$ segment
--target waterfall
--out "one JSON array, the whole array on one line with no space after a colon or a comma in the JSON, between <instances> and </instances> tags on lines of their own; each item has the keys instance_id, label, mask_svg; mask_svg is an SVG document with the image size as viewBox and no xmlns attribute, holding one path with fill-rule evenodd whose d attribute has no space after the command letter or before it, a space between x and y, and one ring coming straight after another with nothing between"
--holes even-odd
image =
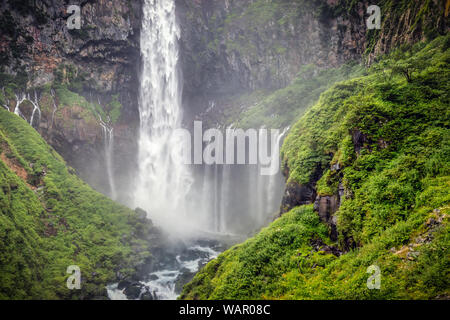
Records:
<instances>
[{"instance_id":1,"label":"waterfall","mask_svg":"<svg viewBox=\"0 0 450 320\"><path fill-rule=\"evenodd\" d=\"M109 126L100 120L100 125L102 126L104 137L104 150L106 166L106 169L108 180L110 191L110 195L109 195L111 199L116 200L117 196L114 177L113 164L113 155L114 135L113 128Z\"/></svg>"},{"instance_id":2,"label":"waterfall","mask_svg":"<svg viewBox=\"0 0 450 320\"><path fill-rule=\"evenodd\" d=\"M187 197L192 182L192 178L189 168L183 164L180 152L183 142L174 135L175 130L181 126L182 113L181 106L181 93L182 87L178 70L178 40L181 33L176 21L174 0L157 1L153 0L145 0L143 6L143 13L140 44L141 49L142 67L139 102L140 126L138 146L138 177L134 196L136 205L145 209L152 218L167 226L173 226L176 222L180 225L189 222L187 215Z\"/></svg>"},{"instance_id":3,"label":"waterfall","mask_svg":"<svg viewBox=\"0 0 450 320\"><path fill-rule=\"evenodd\" d=\"M197 201L201 204L199 216L207 217L209 229L215 233L236 234L246 233L250 230L254 231L268 223L270 218L275 216L278 211L284 187L284 181L280 171L274 175L261 175L261 165L205 165L199 176L202 180L199 188L200 192L197 196ZM283 138L289 128L285 128L276 136L274 141L280 146ZM272 162L276 162L279 152L271 152Z\"/></svg>"},{"instance_id":4,"label":"waterfall","mask_svg":"<svg viewBox=\"0 0 450 320\"><path fill-rule=\"evenodd\" d=\"M24 120L25 118L25 117L22 113L19 107L26 99L26 98L25 94L18 94L20 95L15 94L16 100L16 107L15 105L14 113L18 116L23 118Z\"/></svg>"},{"instance_id":5,"label":"waterfall","mask_svg":"<svg viewBox=\"0 0 450 320\"><path fill-rule=\"evenodd\" d=\"M51 98L52 96L53 108L51 122L51 128L53 128L54 121L54 117L57 110L57 106L55 100L55 93L53 89L53 88L50 90Z\"/></svg>"},{"instance_id":6,"label":"waterfall","mask_svg":"<svg viewBox=\"0 0 450 320\"><path fill-rule=\"evenodd\" d=\"M272 216L280 202L283 188L283 180L280 173L273 177L260 175L260 165L202 165L198 167L184 165L181 156L184 141L173 133L181 126L182 116L181 97L182 85L178 67L178 43L180 32L175 13L175 0L160 1L144 0L140 44L142 67L140 83L139 106L140 123L138 145L138 163L136 185L134 192L134 205L147 211L150 217L162 226L185 230L194 229L218 233L244 233L259 227L267 222L267 217ZM215 102L211 101L209 109L215 108ZM283 134L276 138L279 143Z\"/></svg>"},{"instance_id":7,"label":"waterfall","mask_svg":"<svg viewBox=\"0 0 450 320\"><path fill-rule=\"evenodd\" d=\"M231 190L231 165L224 164L222 168L221 190L220 213L220 217L219 221L220 221L219 229L216 231L226 233L227 231L227 225L226 216L228 209L230 205L230 201L232 201L230 194Z\"/></svg>"},{"instance_id":8,"label":"waterfall","mask_svg":"<svg viewBox=\"0 0 450 320\"><path fill-rule=\"evenodd\" d=\"M34 91L34 100L32 99L31 98L29 94L28 95L28 99L33 106L33 109L32 114L30 120L30 125L33 126L35 115L37 111L39 116L38 120L38 124L40 122L41 114L41 112L38 101L39 101L37 95L36 91Z\"/></svg>"},{"instance_id":9,"label":"waterfall","mask_svg":"<svg viewBox=\"0 0 450 320\"><path fill-rule=\"evenodd\" d=\"M277 175L269 176L269 180L267 184L267 195L269 210L271 212L275 212L280 204L279 201L281 196L280 191L279 184L281 180L281 174ZM276 137L277 143L281 148L281 142L283 138L288 131L290 127L287 127L282 130L282 132ZM272 153L272 162L274 161L273 157L278 157L281 155L278 153Z\"/></svg>"}]
</instances>

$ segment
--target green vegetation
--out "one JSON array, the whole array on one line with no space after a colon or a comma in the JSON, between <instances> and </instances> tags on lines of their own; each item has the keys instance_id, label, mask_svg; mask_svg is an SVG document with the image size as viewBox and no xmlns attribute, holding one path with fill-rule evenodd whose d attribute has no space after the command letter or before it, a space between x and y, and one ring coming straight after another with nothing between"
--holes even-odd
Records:
<instances>
[{"instance_id":1,"label":"green vegetation","mask_svg":"<svg viewBox=\"0 0 450 320\"><path fill-rule=\"evenodd\" d=\"M100 119L105 122L110 122L114 125L118 120L121 113L122 105L119 100L119 95L117 94L112 96L109 102L103 106L95 102L88 102L82 95L84 90L88 87L92 85L86 74L79 73L78 69L72 65L61 64L55 72L55 80L54 87L55 87L59 103L63 106L69 106L67 107L77 106L81 107L87 111L81 115L88 123L94 116L94 119Z\"/></svg>"},{"instance_id":2,"label":"green vegetation","mask_svg":"<svg viewBox=\"0 0 450 320\"><path fill-rule=\"evenodd\" d=\"M115 124L120 118L122 107L118 94L111 96L108 102L103 105L103 106L96 102L90 102L82 95L87 86L92 86L91 80L87 78L87 75L80 73L74 65L62 64L55 70L55 81L38 88L28 88L32 93L34 89L40 92L41 97L40 102L43 112L49 114L53 112L52 98L50 92L52 88L55 90L58 107L55 117L62 120L62 125L68 127L73 126L71 119L65 118L62 111L66 109L72 110L77 114L77 118L82 118L87 124L96 125L100 119L106 123ZM12 103L16 98L14 94L27 91L27 86L28 76L25 72L20 72L15 76L4 73L0 73L0 105L6 105L11 108L14 104Z\"/></svg>"},{"instance_id":3,"label":"green vegetation","mask_svg":"<svg viewBox=\"0 0 450 320\"><path fill-rule=\"evenodd\" d=\"M228 109L235 111L228 119L228 125L233 123L240 128L257 128L263 126L270 128L283 128L292 124L317 100L321 93L331 86L334 82L341 81L362 74L363 70L361 66L351 63L338 68L334 68L321 70L311 65L304 66L291 84L284 88L262 96L258 93L259 97L259 101L247 103L252 105L242 112L239 112L236 107L241 105L242 97L234 103L234 107Z\"/></svg>"},{"instance_id":4,"label":"green vegetation","mask_svg":"<svg viewBox=\"0 0 450 320\"><path fill-rule=\"evenodd\" d=\"M115 94L117 95L113 95L112 98L111 102L109 103L107 107L109 112L110 121L113 123L116 123L119 118L121 114L122 104L119 102L118 97L119 99L119 94Z\"/></svg>"},{"instance_id":5,"label":"green vegetation","mask_svg":"<svg viewBox=\"0 0 450 320\"><path fill-rule=\"evenodd\" d=\"M0 110L0 239L0 299L69 299L92 298L105 295L105 285L109 282L114 281L118 272L124 276L130 276L151 258L152 247L157 245L157 232L148 221L140 220L135 212L115 203L92 189L74 175L74 170L68 167L60 156L40 137L38 133L19 117L5 110ZM69 265L77 265L81 268L82 280L81 290L67 290L66 281L69 275L65 272Z\"/></svg>"},{"instance_id":6,"label":"green vegetation","mask_svg":"<svg viewBox=\"0 0 450 320\"><path fill-rule=\"evenodd\" d=\"M338 241L334 243L329 239L327 229L310 206L296 207L246 242L229 249L202 269L184 289L181 299L261 299L265 298L286 299L423 299L450 297L450 244L448 219L450 198L450 148L449 107L450 55L447 36L438 38L427 44L420 43L411 48L400 48L373 66L367 75L338 83L321 95L320 99L293 127L285 141L281 152L285 168L289 173L288 181L299 184L309 183L316 172L323 176L316 185L319 195L337 194L337 186L342 183L344 190L340 208L335 214L337 218ZM381 273L381 290L371 290L366 287L367 269L372 264L379 266ZM418 63L407 76L397 68L408 65L411 58ZM339 249L343 255L334 254Z\"/></svg>"}]
</instances>

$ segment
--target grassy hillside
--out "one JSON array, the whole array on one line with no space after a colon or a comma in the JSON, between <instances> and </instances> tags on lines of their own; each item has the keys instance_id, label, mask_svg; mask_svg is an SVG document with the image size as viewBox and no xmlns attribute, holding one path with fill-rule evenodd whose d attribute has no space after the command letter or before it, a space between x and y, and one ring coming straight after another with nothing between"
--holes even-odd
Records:
<instances>
[{"instance_id":1,"label":"grassy hillside","mask_svg":"<svg viewBox=\"0 0 450 320\"><path fill-rule=\"evenodd\" d=\"M254 237L229 249L202 269L184 289L181 299L260 299L264 298L287 299L422 299L450 297L450 244L448 220L450 197L450 136L449 119L450 41L448 36L438 38L428 44L420 43L411 48L400 48L374 65L365 76L338 83L321 95L320 99L292 128L282 147L283 163L290 182L300 185L312 182L315 173L323 177L315 184L318 196L338 196L340 185L343 189L339 209L334 213L338 235L338 241L331 241L329 226L321 222L312 205L296 207L282 216ZM379 266L381 273L381 289L368 289L366 283L370 275L366 269L372 265Z\"/></svg>"},{"instance_id":2,"label":"grassy hillside","mask_svg":"<svg viewBox=\"0 0 450 320\"><path fill-rule=\"evenodd\" d=\"M35 130L19 117L1 108L0 113L0 293L0 299L64 299L93 298L104 295L106 283L115 280L118 274L123 277L133 275L151 256L152 246L157 245L157 230L154 230L149 221L138 217L135 212L115 203L92 189L74 175L73 169L67 167L64 161L40 136ZM68 290L66 286L67 267L71 265L78 265L81 270L82 281L80 290Z\"/></svg>"}]
</instances>

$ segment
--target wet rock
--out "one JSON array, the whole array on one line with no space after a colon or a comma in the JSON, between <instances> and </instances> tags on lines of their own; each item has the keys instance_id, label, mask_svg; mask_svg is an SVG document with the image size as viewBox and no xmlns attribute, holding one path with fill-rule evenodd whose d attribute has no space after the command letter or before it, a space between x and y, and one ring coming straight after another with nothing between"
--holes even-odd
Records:
<instances>
[{"instance_id":1,"label":"wet rock","mask_svg":"<svg viewBox=\"0 0 450 320\"><path fill-rule=\"evenodd\" d=\"M369 142L369 141L368 137L359 130L358 129L354 129L352 133L352 140L354 147L355 152L359 155L361 151Z\"/></svg>"},{"instance_id":2,"label":"wet rock","mask_svg":"<svg viewBox=\"0 0 450 320\"><path fill-rule=\"evenodd\" d=\"M127 280L122 280L120 281L119 282L117 287L120 291L121 290L128 287L132 285L131 281Z\"/></svg>"},{"instance_id":3,"label":"wet rock","mask_svg":"<svg viewBox=\"0 0 450 320\"><path fill-rule=\"evenodd\" d=\"M280 213L282 214L286 212L297 206L314 203L313 202L316 196L316 192L312 184L307 184L303 185L293 182L287 184L284 196L283 196Z\"/></svg>"},{"instance_id":4,"label":"wet rock","mask_svg":"<svg viewBox=\"0 0 450 320\"><path fill-rule=\"evenodd\" d=\"M140 300L157 300L157 298L155 294L151 292L147 291L145 292L140 296Z\"/></svg>"},{"instance_id":5,"label":"wet rock","mask_svg":"<svg viewBox=\"0 0 450 320\"><path fill-rule=\"evenodd\" d=\"M328 254L332 254L338 257L339 256L343 253L339 248L335 246L331 246L327 245L320 239L312 239L310 243L313 248L313 250L317 252L322 251Z\"/></svg>"},{"instance_id":6,"label":"wet rock","mask_svg":"<svg viewBox=\"0 0 450 320\"><path fill-rule=\"evenodd\" d=\"M185 268L184 268L179 272L181 272L179 276L177 278L175 282L175 292L177 293L181 293L183 286L191 281L195 275L195 272L191 272L189 269Z\"/></svg>"},{"instance_id":7,"label":"wet rock","mask_svg":"<svg viewBox=\"0 0 450 320\"><path fill-rule=\"evenodd\" d=\"M337 220L334 214L339 208L340 204L340 200L338 196L334 195L330 196L317 196L314 205L314 210L317 211L320 218L322 222L326 223L330 228L330 236L333 241L337 240Z\"/></svg>"},{"instance_id":8,"label":"wet rock","mask_svg":"<svg viewBox=\"0 0 450 320\"><path fill-rule=\"evenodd\" d=\"M149 281L153 281L158 279L158 276L154 274L151 274L148 278Z\"/></svg>"},{"instance_id":9,"label":"wet rock","mask_svg":"<svg viewBox=\"0 0 450 320\"><path fill-rule=\"evenodd\" d=\"M342 168L341 167L339 162L337 162L331 165L331 171L338 171Z\"/></svg>"},{"instance_id":10,"label":"wet rock","mask_svg":"<svg viewBox=\"0 0 450 320\"><path fill-rule=\"evenodd\" d=\"M137 215L138 220L142 222L148 223L152 225L152 221L148 218L148 215L146 211L138 207L135 210L135 211Z\"/></svg>"},{"instance_id":11,"label":"wet rock","mask_svg":"<svg viewBox=\"0 0 450 320\"><path fill-rule=\"evenodd\" d=\"M143 284L136 282L133 283L125 288L124 293L127 297L129 299L134 299L132 300L138 299L144 286Z\"/></svg>"}]
</instances>

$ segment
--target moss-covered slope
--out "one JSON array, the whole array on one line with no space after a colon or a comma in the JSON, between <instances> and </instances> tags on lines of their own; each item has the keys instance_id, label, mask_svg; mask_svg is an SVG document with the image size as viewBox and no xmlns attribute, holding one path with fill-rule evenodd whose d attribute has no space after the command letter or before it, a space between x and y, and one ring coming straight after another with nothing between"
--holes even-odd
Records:
<instances>
[{"instance_id":1,"label":"moss-covered slope","mask_svg":"<svg viewBox=\"0 0 450 320\"><path fill-rule=\"evenodd\" d=\"M92 298L105 296L105 285L119 277L133 276L151 257L152 246L157 245L158 231L154 230L149 221L138 217L135 212L115 203L104 196L96 192L74 175L73 169L67 167L63 159L42 139L38 133L21 118L1 108L0 116L0 299L25 299ZM81 268L81 290L67 290L66 280L69 276L66 271L69 265L77 265Z\"/></svg>"},{"instance_id":2,"label":"moss-covered slope","mask_svg":"<svg viewBox=\"0 0 450 320\"><path fill-rule=\"evenodd\" d=\"M449 65L450 59L449 36L438 38L426 45L422 42L411 48L401 48L372 67L368 75L336 84L322 95L319 101L292 128L282 148L282 157L289 182L300 185L312 183L319 197L333 196L339 199L338 209L325 222L312 205L295 207L251 239L230 249L208 264L184 289L181 299L253 299L270 298L293 299L421 299L449 297L450 262L448 221L450 197ZM369 289L367 267L377 265L381 272L381 289ZM337 230L337 241L332 241L332 226ZM321 178L316 184L317 175Z\"/></svg>"}]
</instances>

